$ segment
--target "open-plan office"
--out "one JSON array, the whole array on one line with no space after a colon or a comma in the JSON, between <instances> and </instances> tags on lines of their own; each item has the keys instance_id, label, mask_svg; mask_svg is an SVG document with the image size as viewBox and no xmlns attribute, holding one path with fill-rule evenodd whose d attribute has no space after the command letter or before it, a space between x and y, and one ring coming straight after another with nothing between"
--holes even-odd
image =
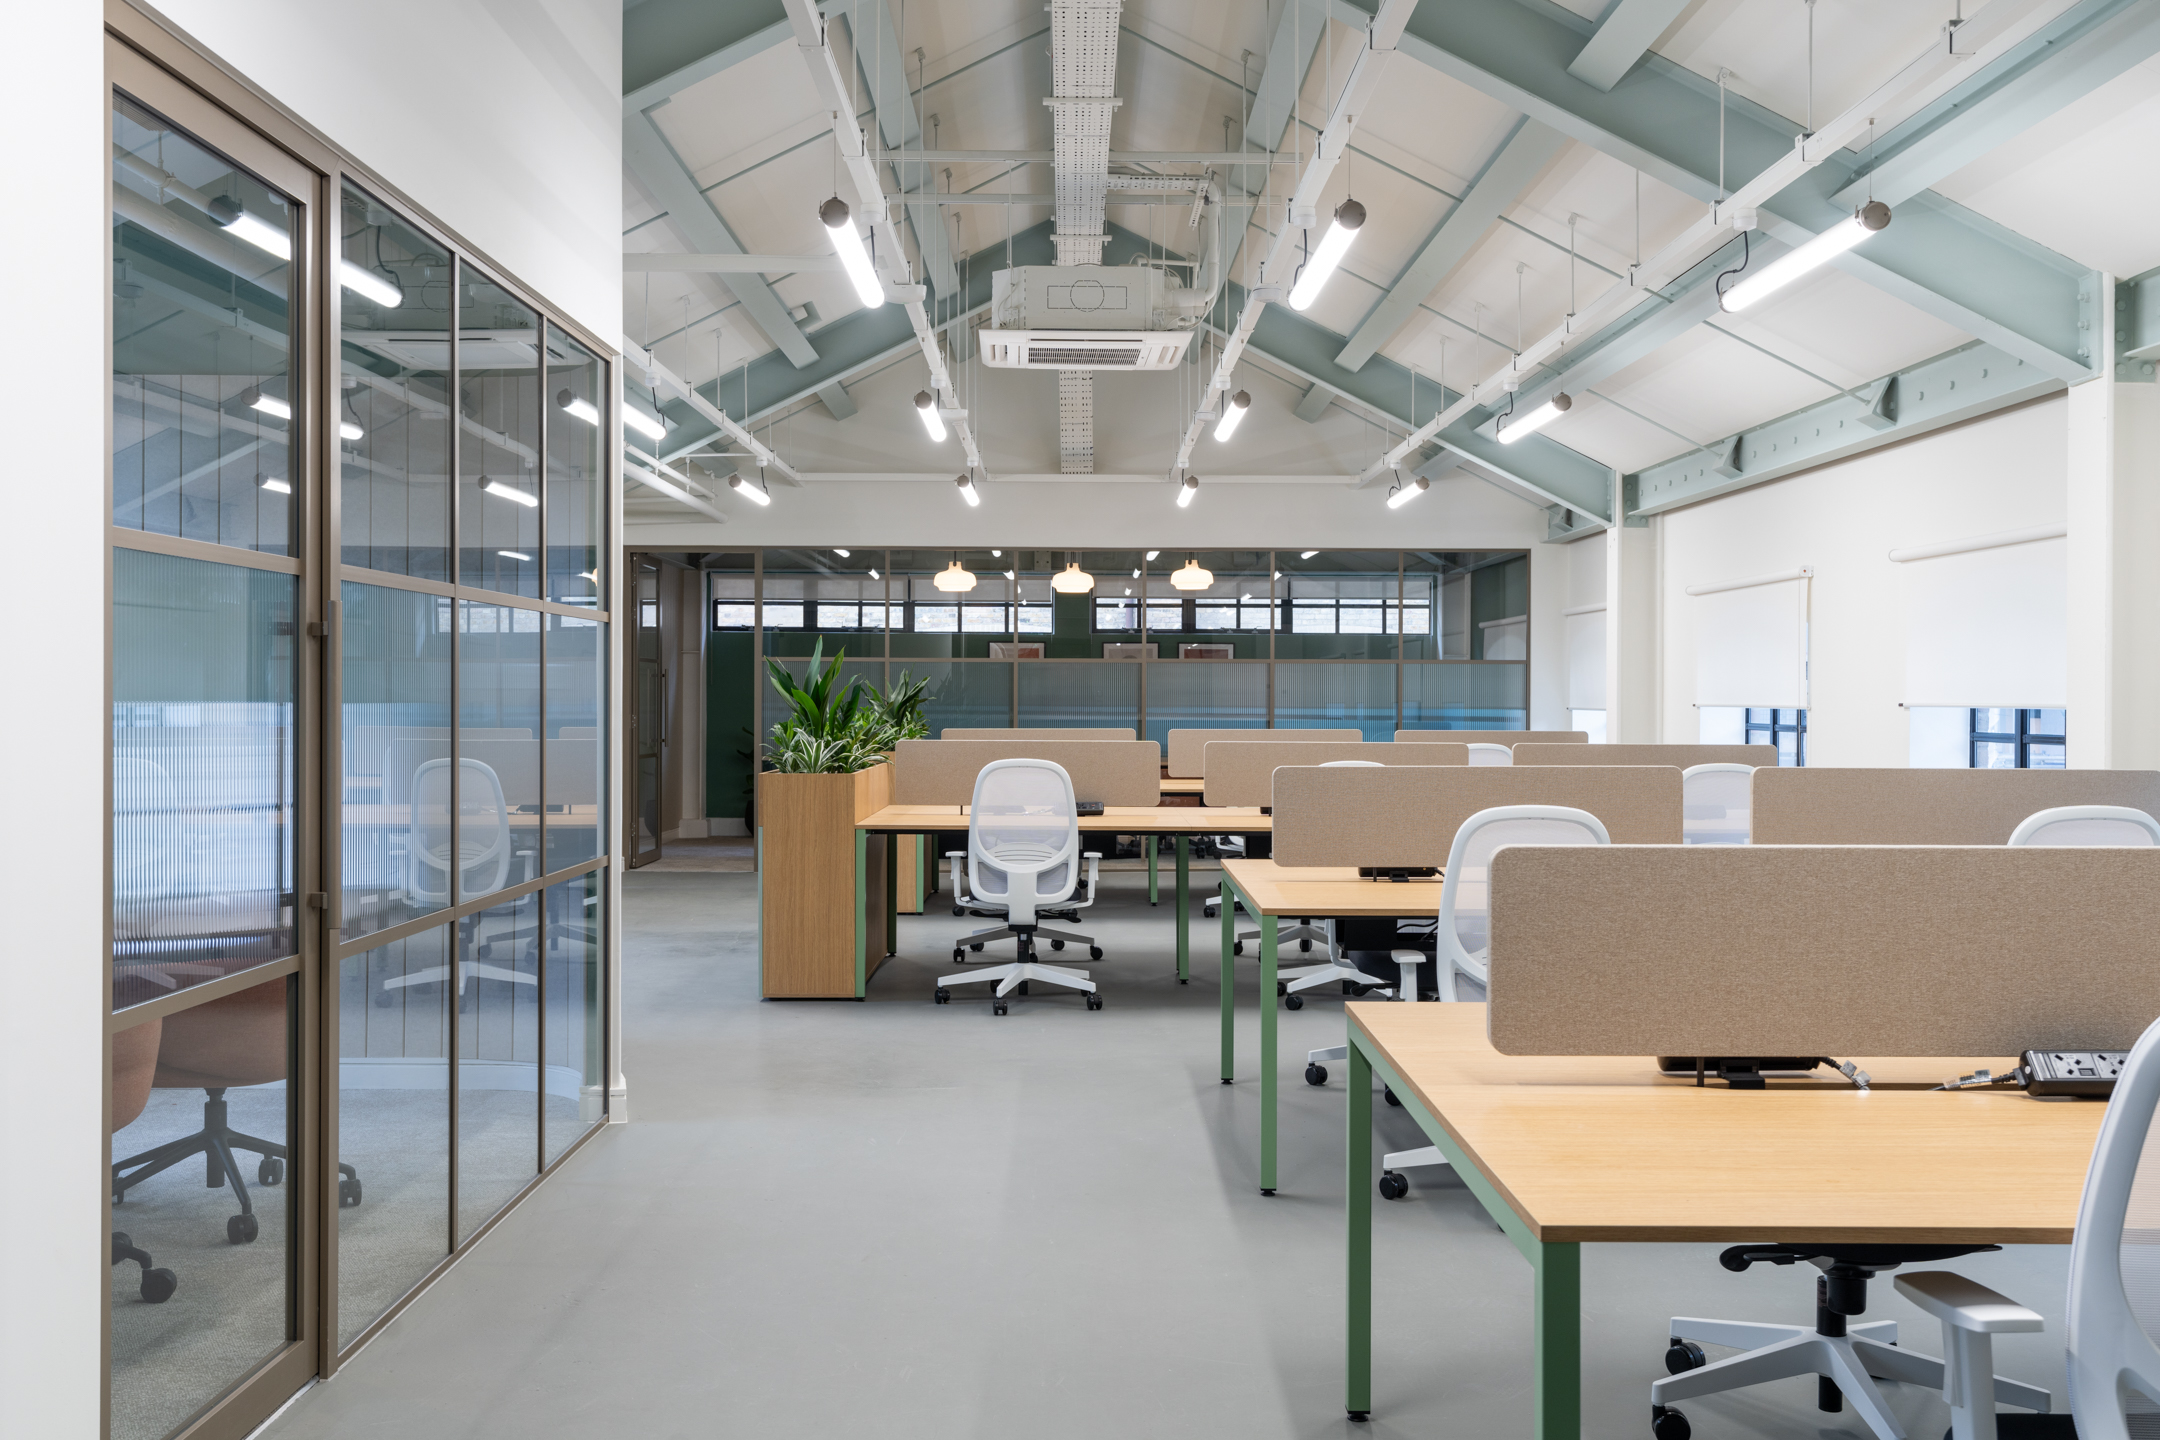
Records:
<instances>
[{"instance_id":1,"label":"open-plan office","mask_svg":"<svg viewBox=\"0 0 2160 1440\"><path fill-rule=\"evenodd\" d=\"M2160 0L911 0L451 0L370 10L234 0L109 0L25 18L0 93L26 218L9 239L15 592L41 602L7 633L16 925L0 1039L17 1083L0 1132L0 1437L135 1440L740 1435L1648 1436L1650 1440L2098 1440L2160 1425L2160 1224L2147 1152L2160 1080L2160 212L2133 159L2160 147Z\"/></svg>"}]
</instances>

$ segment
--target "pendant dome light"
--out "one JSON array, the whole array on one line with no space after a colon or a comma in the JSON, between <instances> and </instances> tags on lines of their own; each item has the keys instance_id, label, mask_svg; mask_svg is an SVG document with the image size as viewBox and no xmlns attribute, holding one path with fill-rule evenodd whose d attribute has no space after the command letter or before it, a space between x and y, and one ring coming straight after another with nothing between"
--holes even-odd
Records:
<instances>
[{"instance_id":1,"label":"pendant dome light","mask_svg":"<svg viewBox=\"0 0 2160 1440\"><path fill-rule=\"evenodd\" d=\"M1081 569L1077 561L1068 561L1066 568L1053 576L1051 583L1055 592L1065 594L1079 594L1091 592L1095 586L1095 576Z\"/></svg>"},{"instance_id":2,"label":"pendant dome light","mask_svg":"<svg viewBox=\"0 0 2160 1440\"><path fill-rule=\"evenodd\" d=\"M1196 558L1189 556L1184 566L1173 572L1169 578L1173 588L1182 591L1194 591L1206 589L1213 584L1214 577L1211 571L1198 566Z\"/></svg>"},{"instance_id":3,"label":"pendant dome light","mask_svg":"<svg viewBox=\"0 0 2160 1440\"><path fill-rule=\"evenodd\" d=\"M964 592L972 590L977 584L977 576L964 568L958 559L954 557L947 569L935 575L933 583L941 592Z\"/></svg>"}]
</instances>

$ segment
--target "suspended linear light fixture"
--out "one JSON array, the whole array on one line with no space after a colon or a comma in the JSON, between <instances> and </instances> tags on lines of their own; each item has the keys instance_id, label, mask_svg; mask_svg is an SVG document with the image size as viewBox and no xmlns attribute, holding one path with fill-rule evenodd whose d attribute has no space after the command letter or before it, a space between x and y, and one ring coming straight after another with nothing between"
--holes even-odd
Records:
<instances>
[{"instance_id":1,"label":"suspended linear light fixture","mask_svg":"<svg viewBox=\"0 0 2160 1440\"><path fill-rule=\"evenodd\" d=\"M1509 444L1544 427L1572 408L1572 398L1565 392L1559 392L1543 403L1518 416L1504 416L1501 423L1496 429L1496 438L1503 444Z\"/></svg>"},{"instance_id":2,"label":"suspended linear light fixture","mask_svg":"<svg viewBox=\"0 0 2160 1440\"><path fill-rule=\"evenodd\" d=\"M1300 553L1300 560L1308 560L1320 553L1318 550L1308 550Z\"/></svg>"},{"instance_id":3,"label":"suspended linear light fixture","mask_svg":"<svg viewBox=\"0 0 2160 1440\"><path fill-rule=\"evenodd\" d=\"M731 473L726 482L729 488L741 496L761 506L768 506L771 502L771 496L760 487L751 484L744 479L739 472Z\"/></svg>"},{"instance_id":4,"label":"suspended linear light fixture","mask_svg":"<svg viewBox=\"0 0 2160 1440\"><path fill-rule=\"evenodd\" d=\"M356 265L349 261L341 261L339 275L341 286L359 294L385 309L400 308L404 297L402 290L392 278Z\"/></svg>"},{"instance_id":5,"label":"suspended linear light fixture","mask_svg":"<svg viewBox=\"0 0 2160 1440\"><path fill-rule=\"evenodd\" d=\"M664 420L647 414L636 407L626 404L623 408L624 425L656 442L665 439L668 430Z\"/></svg>"},{"instance_id":6,"label":"suspended linear light fixture","mask_svg":"<svg viewBox=\"0 0 2160 1440\"><path fill-rule=\"evenodd\" d=\"M947 437L946 427L937 410L935 396L928 390L918 392L914 399L915 406L931 441L941 444Z\"/></svg>"},{"instance_id":7,"label":"suspended linear light fixture","mask_svg":"<svg viewBox=\"0 0 2160 1440\"><path fill-rule=\"evenodd\" d=\"M1150 562L1154 561L1160 554L1160 550L1151 550L1146 552L1144 557L1145 561Z\"/></svg>"},{"instance_id":8,"label":"suspended linear light fixture","mask_svg":"<svg viewBox=\"0 0 2160 1440\"><path fill-rule=\"evenodd\" d=\"M478 488L484 493L511 501L527 508L537 508L539 501L538 497L527 493L510 482L482 476Z\"/></svg>"},{"instance_id":9,"label":"suspended linear light fixture","mask_svg":"<svg viewBox=\"0 0 2160 1440\"><path fill-rule=\"evenodd\" d=\"M1176 502L1179 508L1185 508L1189 506L1197 491L1199 484L1199 479L1195 476L1188 476L1180 484Z\"/></svg>"},{"instance_id":10,"label":"suspended linear light fixture","mask_svg":"<svg viewBox=\"0 0 2160 1440\"><path fill-rule=\"evenodd\" d=\"M1745 309L1848 251L1888 226L1892 215L1889 206L1879 201L1869 201L1847 217L1751 277L1741 279L1722 294L1722 305L1728 312Z\"/></svg>"},{"instance_id":11,"label":"suspended linear light fixture","mask_svg":"<svg viewBox=\"0 0 2160 1440\"><path fill-rule=\"evenodd\" d=\"M1391 489L1386 502L1388 508L1397 509L1424 492L1430 485L1430 480L1423 476L1415 478L1410 484L1399 484Z\"/></svg>"},{"instance_id":12,"label":"suspended linear light fixture","mask_svg":"<svg viewBox=\"0 0 2160 1440\"><path fill-rule=\"evenodd\" d=\"M509 550L497 550L498 556L523 563L530 563L532 557L526 554Z\"/></svg>"},{"instance_id":13,"label":"suspended linear light fixture","mask_svg":"<svg viewBox=\"0 0 2160 1440\"><path fill-rule=\"evenodd\" d=\"M1234 434L1251 404L1250 393L1240 388L1234 395L1226 397L1218 424L1214 433L1214 439L1219 442L1228 441Z\"/></svg>"},{"instance_id":14,"label":"suspended linear light fixture","mask_svg":"<svg viewBox=\"0 0 2160 1440\"><path fill-rule=\"evenodd\" d=\"M259 389L251 393L250 408L288 422L293 417L288 403L262 393ZM364 437L365 431L355 423L341 420L339 424L340 438L346 441L356 441Z\"/></svg>"},{"instance_id":15,"label":"suspended linear light fixture","mask_svg":"<svg viewBox=\"0 0 2160 1440\"><path fill-rule=\"evenodd\" d=\"M285 480L273 477L263 477L260 482L260 488L266 491L279 494L291 494L291 485Z\"/></svg>"},{"instance_id":16,"label":"suspended linear light fixture","mask_svg":"<svg viewBox=\"0 0 2160 1440\"><path fill-rule=\"evenodd\" d=\"M885 301L884 291L862 238L855 228L849 206L835 195L820 207L819 218L827 229L835 251L864 306L870 308L880 307Z\"/></svg>"},{"instance_id":17,"label":"suspended linear light fixture","mask_svg":"<svg viewBox=\"0 0 2160 1440\"><path fill-rule=\"evenodd\" d=\"M1331 223L1319 246L1306 261L1288 297L1288 304L1295 310L1304 311L1313 303L1357 236L1366 218L1365 206L1353 199L1347 199L1335 210Z\"/></svg>"},{"instance_id":18,"label":"suspended linear light fixture","mask_svg":"<svg viewBox=\"0 0 2160 1440\"><path fill-rule=\"evenodd\" d=\"M291 259L291 245L288 233L262 219L247 212L241 203L229 196L221 195L210 201L209 216L227 233L281 259Z\"/></svg>"},{"instance_id":19,"label":"suspended linear light fixture","mask_svg":"<svg viewBox=\"0 0 2160 1440\"><path fill-rule=\"evenodd\" d=\"M938 590L945 592L964 592L972 590L977 585L977 576L964 568L958 559L954 558L946 569L934 576L933 583Z\"/></svg>"},{"instance_id":20,"label":"suspended linear light fixture","mask_svg":"<svg viewBox=\"0 0 2160 1440\"><path fill-rule=\"evenodd\" d=\"M849 558L851 553L848 549L835 547L833 553L838 556L844 558Z\"/></svg>"},{"instance_id":21,"label":"suspended linear light fixture","mask_svg":"<svg viewBox=\"0 0 2160 1440\"><path fill-rule=\"evenodd\" d=\"M556 396L556 404L568 415L596 428L600 422L599 412L590 402L575 396L570 389L566 388L559 391Z\"/></svg>"},{"instance_id":22,"label":"suspended linear light fixture","mask_svg":"<svg viewBox=\"0 0 2160 1440\"><path fill-rule=\"evenodd\" d=\"M969 475L963 474L956 478L956 485L962 497L970 507L977 507L980 503L980 497ZM998 553L993 550L993 556Z\"/></svg>"},{"instance_id":23,"label":"suspended linear light fixture","mask_svg":"<svg viewBox=\"0 0 2160 1440\"><path fill-rule=\"evenodd\" d=\"M1173 572L1169 578L1173 588L1182 591L1193 591L1205 589L1213 583L1214 577L1211 571L1198 566L1196 558L1190 556L1184 566Z\"/></svg>"}]
</instances>

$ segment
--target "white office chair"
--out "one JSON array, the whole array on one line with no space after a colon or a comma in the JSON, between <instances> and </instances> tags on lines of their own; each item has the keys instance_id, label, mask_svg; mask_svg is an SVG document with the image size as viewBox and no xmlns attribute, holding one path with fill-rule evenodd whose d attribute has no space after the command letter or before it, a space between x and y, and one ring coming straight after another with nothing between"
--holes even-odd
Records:
<instances>
[{"instance_id":1,"label":"white office chair","mask_svg":"<svg viewBox=\"0 0 2160 1440\"><path fill-rule=\"evenodd\" d=\"M2134 847L2160 845L2160 822L2147 812L2131 807L2089 805L2056 807L2033 813L2016 826L2007 843L2012 846L2070 847L2075 846Z\"/></svg>"},{"instance_id":2,"label":"white office chair","mask_svg":"<svg viewBox=\"0 0 2160 1440\"><path fill-rule=\"evenodd\" d=\"M959 853L952 853L955 906L981 916L1005 916L1006 924L970 934L954 950L954 961L964 963L966 949L1009 938L1016 942L1016 960L1010 964L939 977L933 997L938 1005L950 1002L950 985L966 982L995 982L993 1013L1007 1014L1007 996L1037 980L1085 992L1087 1009L1099 1011L1103 1000L1084 970L1036 961L1033 941L1039 936L1050 938L1055 949L1069 941L1089 945L1091 960L1102 956L1092 937L1040 925L1040 916L1077 919L1079 910L1091 905L1097 890L1099 853L1081 854L1075 796L1068 772L1051 761L1029 759L992 761L979 772L973 793L964 874ZM1081 897L1080 864L1086 860L1086 884Z\"/></svg>"},{"instance_id":3,"label":"white office chair","mask_svg":"<svg viewBox=\"0 0 2160 1440\"><path fill-rule=\"evenodd\" d=\"M1455 1001L1458 974L1489 989L1489 870L1493 853L1506 845L1610 845L1607 829L1593 813L1569 807L1541 805L1496 806L1471 815L1456 832L1444 871L1437 926L1439 998L1444 1002ZM1436 1146L1385 1154L1379 1192L1387 1199L1402 1199L1410 1190L1402 1169L1449 1164Z\"/></svg>"},{"instance_id":4,"label":"white office chair","mask_svg":"<svg viewBox=\"0 0 2160 1440\"><path fill-rule=\"evenodd\" d=\"M2043 1329L2042 1317L1984 1286L1950 1272L1921 1272L1897 1278L1898 1291L1941 1322L1950 1375L1942 1384L1952 1408L1951 1440L2123 1440L2160 1428L2160 1351L2153 1338L2160 1333L2160 1157L2152 1151L2152 1120L2160 1102L2160 1022L2138 1040L2116 1081L2088 1171L2071 1247L2066 1340L2070 1416L2051 1414L2048 1392L2018 1398L1997 1377L1990 1396L1981 1378L1992 1374L1992 1334ZM2036 1415L1997 1416L1992 1407L1997 1399L2040 1411Z\"/></svg>"},{"instance_id":5,"label":"white office chair","mask_svg":"<svg viewBox=\"0 0 2160 1440\"><path fill-rule=\"evenodd\" d=\"M1475 742L1468 745L1468 765L1473 766L1512 766L1512 751L1510 746L1486 742Z\"/></svg>"},{"instance_id":6,"label":"white office chair","mask_svg":"<svg viewBox=\"0 0 2160 1440\"><path fill-rule=\"evenodd\" d=\"M452 795L451 760L437 757L420 763L413 776L405 854L405 896L418 906L439 907L501 891L510 883L515 862L510 810L497 772L485 762L467 757L458 761L460 781ZM537 976L464 957L463 952L484 918L538 902L538 893L465 916L462 938L451 963L385 979L375 998L378 1006L390 1006L394 990L455 977L460 1002L467 1001L469 980L486 979L538 987ZM454 805L458 816L457 858L453 866L449 817ZM518 883L533 878L533 860L525 855ZM488 953L494 942L482 942L481 953ZM459 883L451 886L453 867Z\"/></svg>"},{"instance_id":7,"label":"white office chair","mask_svg":"<svg viewBox=\"0 0 2160 1440\"><path fill-rule=\"evenodd\" d=\"M1687 844L1748 844L1751 838L1751 788L1753 767L1729 762L1691 766L1682 771L1683 793L1683 841Z\"/></svg>"}]
</instances>

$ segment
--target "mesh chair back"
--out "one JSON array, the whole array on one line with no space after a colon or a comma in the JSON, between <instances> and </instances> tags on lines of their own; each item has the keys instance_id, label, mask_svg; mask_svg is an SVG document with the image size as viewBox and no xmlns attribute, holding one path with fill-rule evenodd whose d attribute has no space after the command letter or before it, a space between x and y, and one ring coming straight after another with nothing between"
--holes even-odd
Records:
<instances>
[{"instance_id":1,"label":"mesh chair back","mask_svg":"<svg viewBox=\"0 0 2160 1440\"><path fill-rule=\"evenodd\" d=\"M508 878L512 855L509 809L499 777L487 763L469 758L458 761L463 776L456 793L458 865L462 898L469 899L502 889ZM452 903L449 892L452 800L450 760L441 758L424 761L414 773L407 843L407 892L416 901L437 904Z\"/></svg>"},{"instance_id":2,"label":"mesh chair back","mask_svg":"<svg viewBox=\"0 0 2160 1440\"><path fill-rule=\"evenodd\" d=\"M1477 742L1468 745L1468 764L1472 766L1512 766L1512 749L1508 746L1495 743Z\"/></svg>"},{"instance_id":3,"label":"mesh chair back","mask_svg":"<svg viewBox=\"0 0 2160 1440\"><path fill-rule=\"evenodd\" d=\"M1689 844L1747 844L1750 840L1750 799L1754 766L1715 762L1683 769L1683 842Z\"/></svg>"},{"instance_id":4,"label":"mesh chair back","mask_svg":"<svg viewBox=\"0 0 2160 1440\"><path fill-rule=\"evenodd\" d=\"M1035 906L1069 899L1078 885L1079 837L1076 802L1068 772L1054 762L1026 759L995 761L978 772L970 814L970 889L977 900L1004 905L1014 923L1033 923Z\"/></svg>"},{"instance_id":5,"label":"mesh chair back","mask_svg":"<svg viewBox=\"0 0 2160 1440\"><path fill-rule=\"evenodd\" d=\"M1452 959L1453 967L1484 983L1488 978L1486 951L1489 946L1489 871L1492 854L1504 845L1599 845L1611 843L1603 823L1587 811L1561 806L1526 805L1489 808L1474 814L1457 830L1445 868L1438 917L1438 934L1443 960ZM1452 976L1443 964L1442 998L1452 998Z\"/></svg>"},{"instance_id":6,"label":"mesh chair back","mask_svg":"<svg viewBox=\"0 0 2160 1440\"><path fill-rule=\"evenodd\" d=\"M2143 810L2117 806L2067 806L2038 811L2018 824L2007 843L2013 846L2071 847L2076 846L2141 847L2160 844L2160 822Z\"/></svg>"},{"instance_id":7,"label":"mesh chair back","mask_svg":"<svg viewBox=\"0 0 2160 1440\"><path fill-rule=\"evenodd\" d=\"M2069 1393L2080 1440L2121 1440L2155 1433L2160 1397L2160 1273L2160 1148L2152 1133L2152 1119L2160 1099L2160 1022L2153 1024L2134 1047L2108 1104L2085 1185L2073 1241L2068 1315Z\"/></svg>"}]
</instances>

